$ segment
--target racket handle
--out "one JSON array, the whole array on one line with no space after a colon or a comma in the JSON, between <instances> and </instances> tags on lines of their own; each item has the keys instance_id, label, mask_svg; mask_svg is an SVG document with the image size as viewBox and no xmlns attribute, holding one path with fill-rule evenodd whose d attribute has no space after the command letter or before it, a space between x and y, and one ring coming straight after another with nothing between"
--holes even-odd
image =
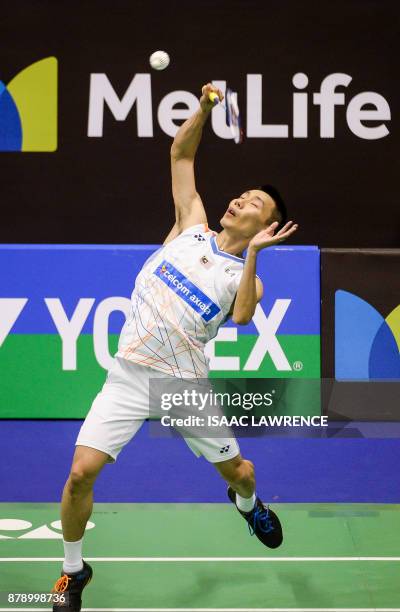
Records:
<instances>
[{"instance_id":1,"label":"racket handle","mask_svg":"<svg viewBox=\"0 0 400 612\"><path fill-rule=\"evenodd\" d=\"M218 104L219 102L219 97L217 93L213 92L212 91L209 95L209 97L210 101L214 103L214 105Z\"/></svg>"}]
</instances>

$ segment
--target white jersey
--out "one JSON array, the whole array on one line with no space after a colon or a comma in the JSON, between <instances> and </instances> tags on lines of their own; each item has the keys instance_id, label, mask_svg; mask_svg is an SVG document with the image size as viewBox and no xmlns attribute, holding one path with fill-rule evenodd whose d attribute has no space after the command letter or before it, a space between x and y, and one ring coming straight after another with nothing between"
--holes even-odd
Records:
<instances>
[{"instance_id":1,"label":"white jersey","mask_svg":"<svg viewBox=\"0 0 400 612\"><path fill-rule=\"evenodd\" d=\"M243 269L244 259L220 251L215 240L216 233L208 229L207 224L199 224L186 229L176 238L160 248L146 261L137 277L132 295L130 312L121 332L116 356L180 378L206 378L208 373L208 360L204 353L205 344L217 335L219 327L226 321L237 291Z\"/></svg>"}]
</instances>

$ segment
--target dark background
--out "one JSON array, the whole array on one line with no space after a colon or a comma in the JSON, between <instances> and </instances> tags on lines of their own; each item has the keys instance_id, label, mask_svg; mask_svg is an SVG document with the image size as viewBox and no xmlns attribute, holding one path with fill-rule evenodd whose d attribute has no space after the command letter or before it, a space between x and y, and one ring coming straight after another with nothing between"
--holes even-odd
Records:
<instances>
[{"instance_id":1,"label":"dark background","mask_svg":"<svg viewBox=\"0 0 400 612\"><path fill-rule=\"evenodd\" d=\"M292 243L332 247L394 247L399 245L400 219L398 208L399 144L397 114L398 99L399 3L385 0L307 1L248 1L149 2L117 0L85 2L16 1L0 13L0 80L7 84L21 69L38 60L54 54L59 61L59 126L58 149L55 153L0 153L1 201L0 243L159 243L173 223L169 170L170 138L161 131L157 119L157 107L162 97L173 90L183 89L198 94L203 83L213 79L226 79L238 93L245 119L246 73L263 74L263 123L289 123L289 139L247 139L241 147L220 139L207 127L198 155L197 186L207 208L210 224L215 230L229 200L247 189L267 181L276 185L285 197L291 215L301 226ZM103 138L88 138L87 129L90 73L105 73L121 98L136 72L152 72L154 138L137 138L134 108L125 122L117 122L106 108ZM363 91L374 91L385 97L390 106L392 119L386 123L390 134L381 140L362 140L350 132L344 115L350 98ZM322 79L333 72L344 72L354 78L345 92L347 105L335 107L336 138L319 138L319 107L312 105L312 93L319 91ZM291 138L293 78L295 72L305 72L309 78L309 138ZM149 54L161 48L169 52L172 64L162 73L151 70L148 63Z\"/></svg>"}]
</instances>

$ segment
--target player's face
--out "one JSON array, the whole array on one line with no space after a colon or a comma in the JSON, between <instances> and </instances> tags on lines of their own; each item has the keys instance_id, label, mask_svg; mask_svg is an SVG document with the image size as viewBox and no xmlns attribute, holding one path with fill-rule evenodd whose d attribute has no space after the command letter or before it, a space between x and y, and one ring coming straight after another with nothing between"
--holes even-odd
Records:
<instances>
[{"instance_id":1,"label":"player's face","mask_svg":"<svg viewBox=\"0 0 400 612\"><path fill-rule=\"evenodd\" d=\"M251 238L257 233L273 222L276 205L270 196L261 190L254 189L245 192L230 202L226 211L220 222L224 229L231 229L239 232L245 237Z\"/></svg>"}]
</instances>

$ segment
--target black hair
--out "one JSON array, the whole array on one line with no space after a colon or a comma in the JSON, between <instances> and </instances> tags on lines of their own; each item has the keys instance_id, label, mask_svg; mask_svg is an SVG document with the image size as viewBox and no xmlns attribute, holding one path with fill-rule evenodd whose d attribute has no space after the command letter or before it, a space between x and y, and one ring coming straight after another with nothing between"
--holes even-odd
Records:
<instances>
[{"instance_id":1,"label":"black hair","mask_svg":"<svg viewBox=\"0 0 400 612\"><path fill-rule=\"evenodd\" d=\"M282 197L277 189L273 186L269 184L265 184L257 188L268 194L274 201L278 212L280 217L279 222L278 230L282 228L286 222L287 218L287 211L285 203Z\"/></svg>"}]
</instances>

